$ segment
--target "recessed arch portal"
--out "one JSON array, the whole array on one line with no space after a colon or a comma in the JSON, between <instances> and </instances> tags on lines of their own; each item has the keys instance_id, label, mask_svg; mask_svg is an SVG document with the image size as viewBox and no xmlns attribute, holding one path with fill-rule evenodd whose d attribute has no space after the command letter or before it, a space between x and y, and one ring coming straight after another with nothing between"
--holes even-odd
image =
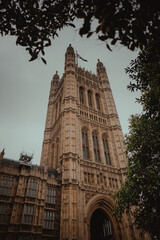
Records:
<instances>
[{"instance_id":1,"label":"recessed arch portal","mask_svg":"<svg viewBox=\"0 0 160 240\"><path fill-rule=\"evenodd\" d=\"M90 200L87 204L85 208L85 221L86 223L85 228L87 235L87 240L111 240L109 239L116 240L122 240L122 233L121 231L123 231L123 236L124 238L123 239L128 239L124 226L123 217L121 224L116 217L112 215L112 211L114 207L115 203L113 199L110 197L104 194L98 194L93 197ZM111 237L113 238L98 238L92 239L91 226L93 225L92 222L93 221L92 218L96 213L101 215L100 216L103 218L104 222L105 217L107 221L107 218L110 222L111 223L106 223L111 226L112 233ZM100 208L100 213L96 212L98 209L98 212Z\"/></svg>"},{"instance_id":2,"label":"recessed arch portal","mask_svg":"<svg viewBox=\"0 0 160 240\"><path fill-rule=\"evenodd\" d=\"M90 239L93 240L113 240L115 239L113 233L113 229L112 224L108 216L105 211L100 208L97 208L93 213L91 217L90 224Z\"/></svg>"}]
</instances>

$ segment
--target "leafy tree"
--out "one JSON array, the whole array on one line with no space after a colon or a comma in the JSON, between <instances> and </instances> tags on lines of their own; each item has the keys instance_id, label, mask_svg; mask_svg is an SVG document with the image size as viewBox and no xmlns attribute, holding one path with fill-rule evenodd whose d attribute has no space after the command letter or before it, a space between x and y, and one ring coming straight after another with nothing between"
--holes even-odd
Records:
<instances>
[{"instance_id":1,"label":"leafy tree","mask_svg":"<svg viewBox=\"0 0 160 240\"><path fill-rule=\"evenodd\" d=\"M94 33L98 34L99 39L106 42L106 46L111 50L109 43L114 44L118 42L132 50L139 47L142 49L147 44L148 40L153 41L155 48L158 48L160 44L160 7L158 1L154 0L105 0L23 0L25 1L17 0L1 0L0 7L0 32L2 36L10 34L17 37L16 44L19 45L24 46L31 56L30 61L36 59L40 53L44 55L44 48L51 45L51 38L58 36L58 31L63 29L66 26L74 26L73 22L75 18L80 18L84 20L84 22L80 30L80 35L87 35L88 38ZM94 26L92 26L94 28L91 32L91 27L92 23L96 19ZM42 58L44 62L46 61Z\"/></svg>"},{"instance_id":2,"label":"leafy tree","mask_svg":"<svg viewBox=\"0 0 160 240\"><path fill-rule=\"evenodd\" d=\"M131 66L125 70L132 80L128 88L132 91L137 90L141 90L141 97L137 100L143 107L143 112L139 115L131 116L130 122L129 133L126 137L126 141L128 157L128 164L126 180L120 191L116 195L116 207L114 213L121 216L125 210L129 210L135 217L135 222L139 228L150 233L152 239L160 239L160 161L160 63L158 55L153 47L152 47L147 50L141 52L136 60L131 62Z\"/></svg>"}]
</instances>

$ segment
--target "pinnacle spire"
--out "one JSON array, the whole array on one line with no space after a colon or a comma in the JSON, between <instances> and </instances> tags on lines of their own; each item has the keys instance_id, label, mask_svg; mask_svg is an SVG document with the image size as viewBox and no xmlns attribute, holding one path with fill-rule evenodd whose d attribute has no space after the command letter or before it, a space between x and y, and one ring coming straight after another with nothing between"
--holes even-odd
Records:
<instances>
[{"instance_id":1,"label":"pinnacle spire","mask_svg":"<svg viewBox=\"0 0 160 240\"><path fill-rule=\"evenodd\" d=\"M101 59L98 59L97 68L97 74L104 73L106 73L106 70L103 64L100 60Z\"/></svg>"},{"instance_id":2,"label":"pinnacle spire","mask_svg":"<svg viewBox=\"0 0 160 240\"><path fill-rule=\"evenodd\" d=\"M53 80L53 85L58 85L59 79L58 71L56 71L56 72L53 76L52 82Z\"/></svg>"},{"instance_id":3,"label":"pinnacle spire","mask_svg":"<svg viewBox=\"0 0 160 240\"><path fill-rule=\"evenodd\" d=\"M69 69L71 65L75 67L75 54L74 49L70 43L66 51L65 56L65 71L69 66Z\"/></svg>"}]
</instances>

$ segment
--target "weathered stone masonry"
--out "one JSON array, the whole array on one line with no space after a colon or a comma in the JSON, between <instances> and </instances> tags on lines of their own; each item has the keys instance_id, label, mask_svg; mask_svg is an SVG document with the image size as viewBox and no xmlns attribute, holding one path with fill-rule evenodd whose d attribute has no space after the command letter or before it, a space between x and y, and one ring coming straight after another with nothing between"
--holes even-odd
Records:
<instances>
[{"instance_id":1,"label":"weathered stone masonry","mask_svg":"<svg viewBox=\"0 0 160 240\"><path fill-rule=\"evenodd\" d=\"M51 84L46 121L40 166L36 166L26 163L4 159L0 161L1 166L0 175L0 219L1 223L0 232L0 239L21 239L26 240L43 239L47 240L51 239L70 240L90 240L113 239L115 240L150 239L146 236L142 236L132 223L131 215L124 215L121 222L111 215L114 204L113 195L120 187L125 178L124 174L127 162L125 152L123 136L111 89L106 70L102 62L98 59L97 68L97 75L93 74L77 66L75 52L70 44L65 55L65 65L64 74L60 80L58 72L54 75ZM8 184L6 193L4 187Z\"/></svg>"}]
</instances>

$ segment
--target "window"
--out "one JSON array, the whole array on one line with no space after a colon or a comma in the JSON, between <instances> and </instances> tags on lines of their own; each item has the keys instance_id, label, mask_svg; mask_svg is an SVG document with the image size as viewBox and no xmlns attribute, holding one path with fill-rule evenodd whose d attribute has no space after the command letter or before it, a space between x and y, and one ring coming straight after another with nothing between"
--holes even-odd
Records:
<instances>
[{"instance_id":1,"label":"window","mask_svg":"<svg viewBox=\"0 0 160 240\"><path fill-rule=\"evenodd\" d=\"M46 198L46 202L48 203L55 204L56 202L56 189L54 187L50 186L47 187Z\"/></svg>"},{"instance_id":2,"label":"window","mask_svg":"<svg viewBox=\"0 0 160 240\"><path fill-rule=\"evenodd\" d=\"M105 160L106 164L112 165L111 164L111 162L109 150L107 139L106 135L105 137L104 135L102 139L103 143L104 150Z\"/></svg>"},{"instance_id":3,"label":"window","mask_svg":"<svg viewBox=\"0 0 160 240\"><path fill-rule=\"evenodd\" d=\"M56 107L55 118L55 122L58 117L58 104L57 102Z\"/></svg>"},{"instance_id":4,"label":"window","mask_svg":"<svg viewBox=\"0 0 160 240\"><path fill-rule=\"evenodd\" d=\"M33 197L37 197L38 191L38 185L37 180L33 179L30 179L29 183L28 181L27 195L28 196Z\"/></svg>"},{"instance_id":5,"label":"window","mask_svg":"<svg viewBox=\"0 0 160 240\"><path fill-rule=\"evenodd\" d=\"M3 195L9 195L7 196L11 195L11 192L13 184L13 178L5 176L3 176L2 180L1 178L0 187L0 194Z\"/></svg>"},{"instance_id":6,"label":"window","mask_svg":"<svg viewBox=\"0 0 160 240\"><path fill-rule=\"evenodd\" d=\"M57 138L56 143L56 168L58 166L59 154L59 138Z\"/></svg>"},{"instance_id":7,"label":"window","mask_svg":"<svg viewBox=\"0 0 160 240\"><path fill-rule=\"evenodd\" d=\"M96 99L97 109L99 112L101 110L100 105L100 97L97 93L96 95Z\"/></svg>"},{"instance_id":8,"label":"window","mask_svg":"<svg viewBox=\"0 0 160 240\"><path fill-rule=\"evenodd\" d=\"M89 159L89 152L88 139L87 130L88 129L84 128L82 130L82 147L83 155L83 159Z\"/></svg>"},{"instance_id":9,"label":"window","mask_svg":"<svg viewBox=\"0 0 160 240\"><path fill-rule=\"evenodd\" d=\"M79 93L80 104L84 104L84 89L81 87L80 86Z\"/></svg>"},{"instance_id":10,"label":"window","mask_svg":"<svg viewBox=\"0 0 160 240\"><path fill-rule=\"evenodd\" d=\"M7 204L0 203L0 223L4 223L5 221L5 216L7 212Z\"/></svg>"},{"instance_id":11,"label":"window","mask_svg":"<svg viewBox=\"0 0 160 240\"><path fill-rule=\"evenodd\" d=\"M111 223L109 219L104 219L103 229L104 233L104 237L109 237L109 239L113 239L112 236L112 230Z\"/></svg>"},{"instance_id":12,"label":"window","mask_svg":"<svg viewBox=\"0 0 160 240\"><path fill-rule=\"evenodd\" d=\"M59 116L61 113L61 106L62 100L60 96L59 107Z\"/></svg>"},{"instance_id":13,"label":"window","mask_svg":"<svg viewBox=\"0 0 160 240\"><path fill-rule=\"evenodd\" d=\"M54 167L54 154L55 148L55 144L53 142L52 147L52 156L51 160L52 158L52 163L51 164L53 169Z\"/></svg>"},{"instance_id":14,"label":"window","mask_svg":"<svg viewBox=\"0 0 160 240\"><path fill-rule=\"evenodd\" d=\"M89 89L88 94L88 104L91 109L92 107L92 93Z\"/></svg>"},{"instance_id":15,"label":"window","mask_svg":"<svg viewBox=\"0 0 160 240\"><path fill-rule=\"evenodd\" d=\"M34 220L34 205L29 204L24 206L24 210L23 223L32 224L33 224Z\"/></svg>"},{"instance_id":16,"label":"window","mask_svg":"<svg viewBox=\"0 0 160 240\"><path fill-rule=\"evenodd\" d=\"M54 211L50 210L46 210L45 208L44 213L44 226L43 224L44 228L48 228L53 229L54 227L54 221L55 215Z\"/></svg>"},{"instance_id":17,"label":"window","mask_svg":"<svg viewBox=\"0 0 160 240\"><path fill-rule=\"evenodd\" d=\"M94 157L96 162L100 162L100 152L99 148L98 137L96 132L94 132L92 136L93 141L94 153Z\"/></svg>"}]
</instances>

